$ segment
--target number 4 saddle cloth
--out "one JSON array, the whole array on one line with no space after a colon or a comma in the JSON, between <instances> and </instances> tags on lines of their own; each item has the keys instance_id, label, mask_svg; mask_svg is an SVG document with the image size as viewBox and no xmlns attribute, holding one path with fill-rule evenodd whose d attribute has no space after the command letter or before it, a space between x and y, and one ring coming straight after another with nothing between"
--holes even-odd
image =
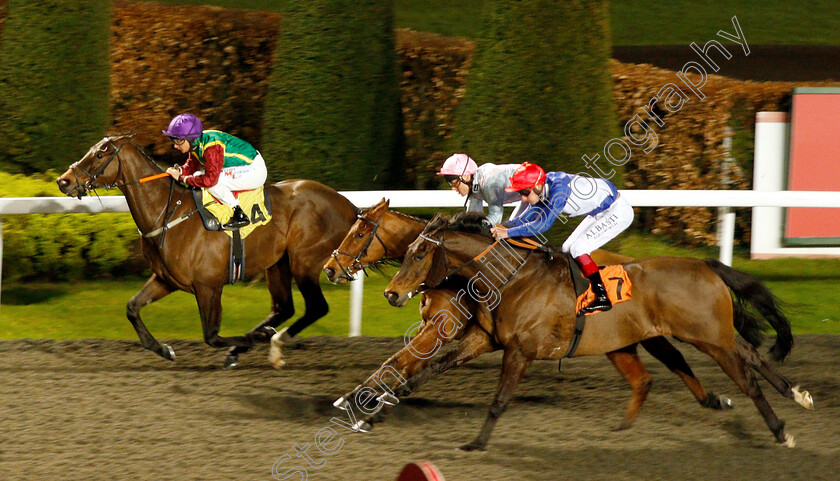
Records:
<instances>
[{"instance_id":1,"label":"number 4 saddle cloth","mask_svg":"<svg viewBox=\"0 0 840 481\"><path fill-rule=\"evenodd\" d=\"M631 291L632 285L626 270L620 265L611 265L601 268L600 273L610 300L613 305L627 300L631 298ZM587 305L595 299L595 294L593 293L590 285L585 292L578 296L576 308L575 312L579 312L582 307ZM602 311L596 311L587 315L598 313Z\"/></svg>"},{"instance_id":2,"label":"number 4 saddle cloth","mask_svg":"<svg viewBox=\"0 0 840 481\"><path fill-rule=\"evenodd\" d=\"M234 192L244 213L249 217L251 223L237 230L243 239L259 226L266 224L271 220L271 213L270 204L263 187L253 190ZM222 230L222 226L233 216L233 208L221 203L204 189L194 191L195 200L206 228L210 230ZM225 231L229 237L233 237L233 231Z\"/></svg>"}]
</instances>

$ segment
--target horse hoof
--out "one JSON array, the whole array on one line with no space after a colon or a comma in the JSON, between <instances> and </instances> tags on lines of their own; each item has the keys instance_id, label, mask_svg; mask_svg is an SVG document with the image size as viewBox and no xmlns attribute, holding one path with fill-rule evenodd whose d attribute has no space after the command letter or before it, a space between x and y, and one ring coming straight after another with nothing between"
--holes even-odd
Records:
<instances>
[{"instance_id":1,"label":"horse hoof","mask_svg":"<svg viewBox=\"0 0 840 481\"><path fill-rule=\"evenodd\" d=\"M235 367L239 364L238 361L238 357L237 355L229 354L225 359L224 364L224 368L226 369L230 369Z\"/></svg>"},{"instance_id":2,"label":"horse hoof","mask_svg":"<svg viewBox=\"0 0 840 481\"><path fill-rule=\"evenodd\" d=\"M336 400L333 404L333 406L339 409L343 410L347 410L347 407L348 403L345 397L340 397L340 398Z\"/></svg>"},{"instance_id":3,"label":"horse hoof","mask_svg":"<svg viewBox=\"0 0 840 481\"><path fill-rule=\"evenodd\" d=\"M163 344L162 345L162 351L161 356L165 359L170 361L174 361L176 356L174 351L169 345Z\"/></svg>"},{"instance_id":4,"label":"horse hoof","mask_svg":"<svg viewBox=\"0 0 840 481\"><path fill-rule=\"evenodd\" d=\"M399 403L399 399L395 396L390 393L386 392L376 398L378 402L388 405L393 406Z\"/></svg>"},{"instance_id":5,"label":"horse hoof","mask_svg":"<svg viewBox=\"0 0 840 481\"><path fill-rule=\"evenodd\" d=\"M285 361L283 357L282 351L283 345L280 341L279 334L274 334L270 341L270 345L268 359L269 364L275 369L279 369L285 365Z\"/></svg>"},{"instance_id":6,"label":"horse hoof","mask_svg":"<svg viewBox=\"0 0 840 481\"><path fill-rule=\"evenodd\" d=\"M724 396L718 396L721 411L722 410L729 410L734 409L734 405L733 401L729 398Z\"/></svg>"},{"instance_id":7,"label":"horse hoof","mask_svg":"<svg viewBox=\"0 0 840 481\"><path fill-rule=\"evenodd\" d=\"M273 342L275 341L281 343L285 347L291 349L295 349L300 347L300 343L298 339L288 334L288 327L276 332L271 338Z\"/></svg>"},{"instance_id":8,"label":"horse hoof","mask_svg":"<svg viewBox=\"0 0 840 481\"><path fill-rule=\"evenodd\" d=\"M360 420L355 423L353 427L353 430L357 432L361 432L365 433L369 432L372 428L372 425L367 422L363 420Z\"/></svg>"},{"instance_id":9,"label":"horse hoof","mask_svg":"<svg viewBox=\"0 0 840 481\"><path fill-rule=\"evenodd\" d=\"M797 385L791 389L794 397L795 401L807 409L812 410L814 409L814 403L812 397L808 391L800 391L800 386Z\"/></svg>"},{"instance_id":10,"label":"horse hoof","mask_svg":"<svg viewBox=\"0 0 840 481\"><path fill-rule=\"evenodd\" d=\"M633 426L633 421L629 421L625 420L611 431L616 432L623 431L628 429Z\"/></svg>"},{"instance_id":11,"label":"horse hoof","mask_svg":"<svg viewBox=\"0 0 840 481\"><path fill-rule=\"evenodd\" d=\"M273 337L277 332L273 327L269 326L264 326L259 328L252 331L248 334L254 344L261 343L268 343Z\"/></svg>"},{"instance_id":12,"label":"horse hoof","mask_svg":"<svg viewBox=\"0 0 840 481\"><path fill-rule=\"evenodd\" d=\"M483 451L485 446L475 441L472 442L459 447L460 450L468 452L477 451Z\"/></svg>"},{"instance_id":13,"label":"horse hoof","mask_svg":"<svg viewBox=\"0 0 840 481\"><path fill-rule=\"evenodd\" d=\"M789 434L785 433L785 441L780 443L779 442L780 446L791 448L795 447L795 440L793 436Z\"/></svg>"},{"instance_id":14,"label":"horse hoof","mask_svg":"<svg viewBox=\"0 0 840 481\"><path fill-rule=\"evenodd\" d=\"M273 353L270 353L269 358L269 363L273 368L278 370L282 368L286 363L285 359L280 355L274 356L270 355Z\"/></svg>"}]
</instances>

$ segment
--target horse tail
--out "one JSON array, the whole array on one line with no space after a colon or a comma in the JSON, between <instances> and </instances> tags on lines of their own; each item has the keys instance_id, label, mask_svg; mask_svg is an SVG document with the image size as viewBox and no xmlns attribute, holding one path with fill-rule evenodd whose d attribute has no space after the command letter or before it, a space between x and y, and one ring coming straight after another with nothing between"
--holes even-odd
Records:
<instances>
[{"instance_id":1,"label":"horse tail","mask_svg":"<svg viewBox=\"0 0 840 481\"><path fill-rule=\"evenodd\" d=\"M791 351L793 344L790 322L779 308L778 301L774 294L756 278L749 274L734 269L714 259L703 260L711 270L715 272L734 293L737 298L733 297L733 313L735 328L747 342L757 347L761 344L763 330L765 326L764 322L751 313L747 305L751 306L766 319L776 332L775 344L770 349L771 356L778 361L783 360Z\"/></svg>"}]
</instances>

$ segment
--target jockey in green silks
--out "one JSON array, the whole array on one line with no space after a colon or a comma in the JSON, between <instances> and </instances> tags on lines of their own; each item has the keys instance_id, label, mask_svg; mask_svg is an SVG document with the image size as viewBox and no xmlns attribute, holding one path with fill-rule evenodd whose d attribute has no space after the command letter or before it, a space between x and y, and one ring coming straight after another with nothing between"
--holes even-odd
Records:
<instances>
[{"instance_id":1,"label":"jockey in green silks","mask_svg":"<svg viewBox=\"0 0 840 481\"><path fill-rule=\"evenodd\" d=\"M244 227L251 222L242 210L236 197L232 192L257 189L265 183L267 176L265 163L260 153L249 143L232 135L216 130L204 130L201 121L193 114L180 114L171 120L168 129L161 131L172 140L174 149L189 155L187 160L183 166L170 167L167 171L172 177L193 187L204 188L219 201L233 208L233 215L224 228L233 229Z\"/></svg>"}]
</instances>

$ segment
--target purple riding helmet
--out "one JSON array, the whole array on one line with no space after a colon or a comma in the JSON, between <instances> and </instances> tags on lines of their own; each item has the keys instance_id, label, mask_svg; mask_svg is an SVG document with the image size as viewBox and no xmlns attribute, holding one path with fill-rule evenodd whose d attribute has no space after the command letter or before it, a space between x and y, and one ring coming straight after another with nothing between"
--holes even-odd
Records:
<instances>
[{"instance_id":1,"label":"purple riding helmet","mask_svg":"<svg viewBox=\"0 0 840 481\"><path fill-rule=\"evenodd\" d=\"M162 131L162 133L170 137L180 139L194 140L201 136L203 129L200 119L194 115L190 114L179 114L171 120L167 129Z\"/></svg>"}]
</instances>

